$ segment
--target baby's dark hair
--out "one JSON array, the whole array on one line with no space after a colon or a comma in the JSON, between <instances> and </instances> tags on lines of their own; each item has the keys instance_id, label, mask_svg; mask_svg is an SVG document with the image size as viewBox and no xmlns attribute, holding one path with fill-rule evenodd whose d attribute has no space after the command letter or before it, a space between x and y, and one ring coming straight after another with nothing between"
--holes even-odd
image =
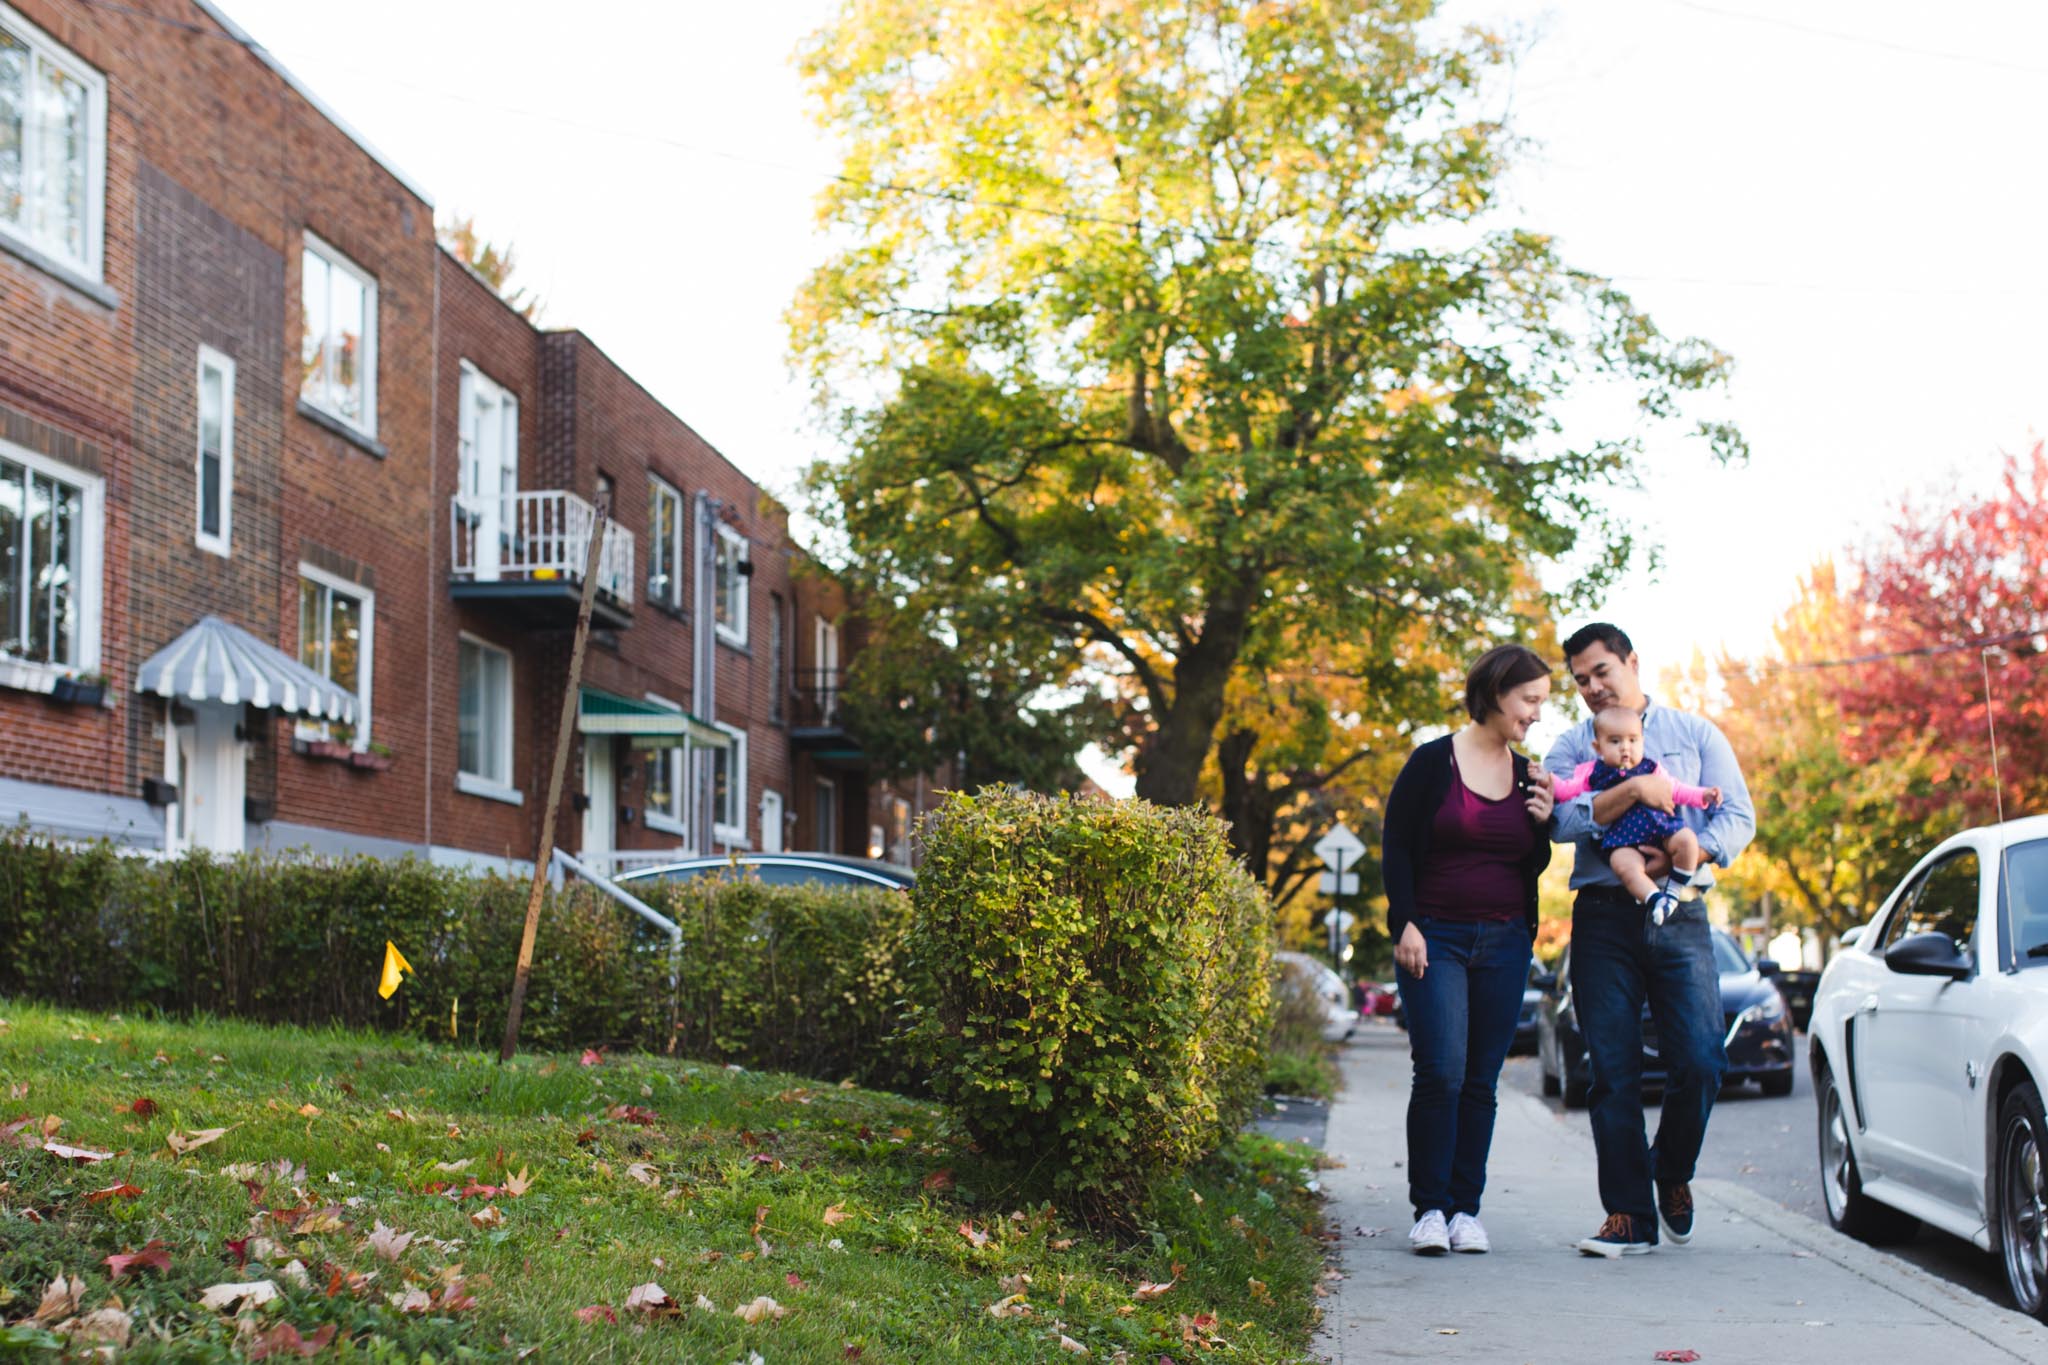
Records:
<instances>
[{"instance_id":1,"label":"baby's dark hair","mask_svg":"<svg viewBox=\"0 0 2048 1365\"><path fill-rule=\"evenodd\" d=\"M1596 733L1614 733L1624 728L1633 728L1640 732L1642 716L1628 707L1610 706L1604 708L1595 715L1594 720Z\"/></svg>"}]
</instances>

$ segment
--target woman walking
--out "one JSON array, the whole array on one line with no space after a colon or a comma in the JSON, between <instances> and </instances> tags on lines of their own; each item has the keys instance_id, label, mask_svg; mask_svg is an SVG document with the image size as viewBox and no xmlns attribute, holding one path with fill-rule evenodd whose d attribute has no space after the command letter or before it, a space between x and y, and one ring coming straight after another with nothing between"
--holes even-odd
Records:
<instances>
[{"instance_id":1,"label":"woman walking","mask_svg":"<svg viewBox=\"0 0 2048 1365\"><path fill-rule=\"evenodd\" d=\"M1388 798L1383 827L1383 880L1413 1063L1407 1129L1410 1196L1416 1219L1409 1241L1417 1254L1486 1253L1490 1244L1478 1216L1495 1116L1497 1079L1513 1039L1537 920L1537 878L1550 859L1551 778L1510 746L1523 740L1550 693L1550 670L1534 650L1505 644L1484 653L1469 670L1463 702L1470 721L1455 733L1419 746L1404 765Z\"/></svg>"}]
</instances>

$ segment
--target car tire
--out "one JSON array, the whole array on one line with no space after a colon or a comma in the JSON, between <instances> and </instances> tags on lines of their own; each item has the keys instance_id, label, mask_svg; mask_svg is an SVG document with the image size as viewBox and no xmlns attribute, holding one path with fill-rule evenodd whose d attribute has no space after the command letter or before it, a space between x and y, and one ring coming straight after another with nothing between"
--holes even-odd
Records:
<instances>
[{"instance_id":1,"label":"car tire","mask_svg":"<svg viewBox=\"0 0 2048 1365\"><path fill-rule=\"evenodd\" d=\"M1590 1078L1571 1075L1568 1065L1562 1084L1562 1099L1566 1109L1581 1109L1587 1107L1589 1100Z\"/></svg>"},{"instance_id":2,"label":"car tire","mask_svg":"<svg viewBox=\"0 0 2048 1365\"><path fill-rule=\"evenodd\" d=\"M1557 1077L1546 1067L1541 1067L1541 1085L1542 1093L1545 1097L1554 1098L1560 1095L1562 1087Z\"/></svg>"},{"instance_id":3,"label":"car tire","mask_svg":"<svg viewBox=\"0 0 2048 1365\"><path fill-rule=\"evenodd\" d=\"M1815 1082L1818 1117L1818 1150L1821 1188L1828 1221L1837 1230L1873 1245L1908 1240L1918 1228L1918 1219L1864 1196L1849 1131L1849 1114L1825 1058L1818 1061Z\"/></svg>"},{"instance_id":4,"label":"car tire","mask_svg":"<svg viewBox=\"0 0 2048 1365\"><path fill-rule=\"evenodd\" d=\"M2020 1082L2010 1091L2000 1109L1997 1150L1996 1181L1993 1196L2000 1253L2010 1294L2020 1310L2038 1319L2048 1320L2048 1172L2042 1168L2048 1160L2048 1127L2039 1090L2032 1082Z\"/></svg>"},{"instance_id":5,"label":"car tire","mask_svg":"<svg viewBox=\"0 0 2048 1365\"><path fill-rule=\"evenodd\" d=\"M1767 1074L1758 1078L1763 1094L1770 1097L1783 1097L1791 1095L1794 1088L1794 1073L1789 1066L1782 1074Z\"/></svg>"}]
</instances>

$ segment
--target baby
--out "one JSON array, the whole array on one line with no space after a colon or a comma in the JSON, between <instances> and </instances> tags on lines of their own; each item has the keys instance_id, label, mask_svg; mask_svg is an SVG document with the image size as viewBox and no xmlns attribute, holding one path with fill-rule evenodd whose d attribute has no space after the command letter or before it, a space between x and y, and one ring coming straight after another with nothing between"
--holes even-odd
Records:
<instances>
[{"instance_id":1,"label":"baby","mask_svg":"<svg viewBox=\"0 0 2048 1365\"><path fill-rule=\"evenodd\" d=\"M1638 902L1647 904L1654 924L1662 925L1680 900L1671 888L1685 889L1700 883L1701 849L1696 835L1674 814L1636 803L1608 826L1601 840L1601 851L1611 869ZM1587 791L1606 791L1633 777L1661 772L1655 760L1644 759L1641 716L1628 708L1609 707L1594 717L1596 761L1579 765L1568 778L1555 779L1554 794L1560 804ZM1694 786L1673 780L1673 803L1703 809L1718 805L1723 797L1719 788ZM1659 848L1668 855L1673 876L1660 888L1647 872L1647 856Z\"/></svg>"}]
</instances>

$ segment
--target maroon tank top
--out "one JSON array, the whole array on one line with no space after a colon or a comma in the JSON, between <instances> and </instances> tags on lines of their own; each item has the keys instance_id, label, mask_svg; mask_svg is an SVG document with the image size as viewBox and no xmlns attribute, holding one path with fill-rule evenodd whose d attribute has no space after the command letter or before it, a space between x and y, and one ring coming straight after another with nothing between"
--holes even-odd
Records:
<instances>
[{"instance_id":1,"label":"maroon tank top","mask_svg":"<svg viewBox=\"0 0 2048 1365\"><path fill-rule=\"evenodd\" d=\"M1523 794L1515 790L1497 801L1484 798L1467 788L1453 756L1453 780L1433 820L1429 853L1418 871L1416 891L1417 915L1444 919L1522 921L1525 897L1523 866L1540 836L1525 807Z\"/></svg>"}]
</instances>

